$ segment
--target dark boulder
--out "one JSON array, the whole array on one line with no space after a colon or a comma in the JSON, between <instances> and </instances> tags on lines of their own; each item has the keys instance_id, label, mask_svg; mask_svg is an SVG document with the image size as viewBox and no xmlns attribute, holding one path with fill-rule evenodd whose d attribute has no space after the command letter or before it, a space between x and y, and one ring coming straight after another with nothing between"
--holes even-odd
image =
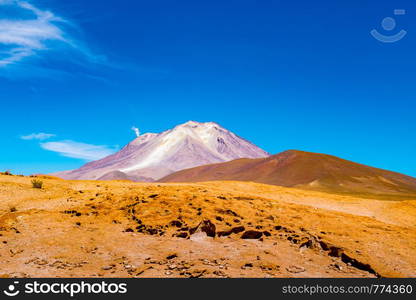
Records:
<instances>
[{"instance_id":1,"label":"dark boulder","mask_svg":"<svg viewBox=\"0 0 416 300\"><path fill-rule=\"evenodd\" d=\"M216 226L212 222L208 220L204 220L195 227L189 230L191 235L200 232L204 232L207 236L211 237L215 237L216 233Z\"/></svg>"},{"instance_id":2,"label":"dark boulder","mask_svg":"<svg viewBox=\"0 0 416 300\"><path fill-rule=\"evenodd\" d=\"M177 220L174 220L170 222L169 225L173 227L177 227L179 228L183 226L181 225L183 225L181 221Z\"/></svg>"},{"instance_id":3,"label":"dark boulder","mask_svg":"<svg viewBox=\"0 0 416 300\"><path fill-rule=\"evenodd\" d=\"M262 237L263 233L259 231L249 230L250 231L245 231L241 237L243 239L260 239Z\"/></svg>"},{"instance_id":4,"label":"dark boulder","mask_svg":"<svg viewBox=\"0 0 416 300\"><path fill-rule=\"evenodd\" d=\"M245 227L243 226L237 226L239 227L235 227L227 231L221 231L216 234L220 237L223 236L228 236L232 234L237 234L244 231L245 229Z\"/></svg>"}]
</instances>

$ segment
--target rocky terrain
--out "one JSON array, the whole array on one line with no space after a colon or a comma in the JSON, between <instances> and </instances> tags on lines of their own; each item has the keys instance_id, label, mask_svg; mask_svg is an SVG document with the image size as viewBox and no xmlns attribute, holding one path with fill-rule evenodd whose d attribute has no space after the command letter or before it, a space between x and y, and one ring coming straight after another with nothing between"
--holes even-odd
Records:
<instances>
[{"instance_id":1,"label":"rocky terrain","mask_svg":"<svg viewBox=\"0 0 416 300\"><path fill-rule=\"evenodd\" d=\"M36 178L44 183L42 188L33 188L31 181L35 178L0 175L0 276L7 277L277 277L416 277L416 200L377 200L245 182L165 183L135 183L127 181L70 181L47 177Z\"/></svg>"}]
</instances>

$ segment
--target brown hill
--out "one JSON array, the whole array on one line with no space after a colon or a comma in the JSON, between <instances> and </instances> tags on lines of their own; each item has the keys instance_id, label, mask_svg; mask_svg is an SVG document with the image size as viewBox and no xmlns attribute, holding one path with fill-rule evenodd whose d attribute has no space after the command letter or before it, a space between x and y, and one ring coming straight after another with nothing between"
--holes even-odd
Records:
<instances>
[{"instance_id":1,"label":"brown hill","mask_svg":"<svg viewBox=\"0 0 416 300\"><path fill-rule=\"evenodd\" d=\"M164 182L193 182L225 180L251 181L261 183L331 192L359 194L374 194L378 195L416 198L416 178L397 173L360 164L329 155L299 151L290 150L266 158L254 159L240 159L229 162L202 166L184 170L168 175L159 181Z\"/></svg>"}]
</instances>

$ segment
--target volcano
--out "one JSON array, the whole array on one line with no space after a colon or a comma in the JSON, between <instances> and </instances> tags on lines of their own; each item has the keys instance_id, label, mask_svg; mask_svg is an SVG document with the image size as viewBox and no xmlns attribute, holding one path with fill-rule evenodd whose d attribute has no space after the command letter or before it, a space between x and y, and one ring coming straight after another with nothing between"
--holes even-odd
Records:
<instances>
[{"instance_id":1,"label":"volcano","mask_svg":"<svg viewBox=\"0 0 416 300\"><path fill-rule=\"evenodd\" d=\"M225 162L240 158L260 158L269 156L269 154L253 144L228 130L213 122L200 123L194 121L190 121L158 134L154 133L147 133L138 137L118 152L102 159L88 163L80 168L75 170L60 172L53 175L66 179L101 180L116 180L153 181L180 170L213 163Z\"/></svg>"}]
</instances>

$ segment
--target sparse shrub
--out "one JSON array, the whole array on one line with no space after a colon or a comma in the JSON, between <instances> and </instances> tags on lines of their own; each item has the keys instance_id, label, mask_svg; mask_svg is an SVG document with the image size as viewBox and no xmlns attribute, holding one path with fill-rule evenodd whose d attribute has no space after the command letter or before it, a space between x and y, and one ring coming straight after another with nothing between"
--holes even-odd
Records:
<instances>
[{"instance_id":1,"label":"sparse shrub","mask_svg":"<svg viewBox=\"0 0 416 300\"><path fill-rule=\"evenodd\" d=\"M9 175L9 176L13 175L10 170L6 170L5 172L0 173L2 175Z\"/></svg>"},{"instance_id":2,"label":"sparse shrub","mask_svg":"<svg viewBox=\"0 0 416 300\"><path fill-rule=\"evenodd\" d=\"M35 179L30 182L32 182L32 186L33 188L42 189L43 185L43 181Z\"/></svg>"}]
</instances>

